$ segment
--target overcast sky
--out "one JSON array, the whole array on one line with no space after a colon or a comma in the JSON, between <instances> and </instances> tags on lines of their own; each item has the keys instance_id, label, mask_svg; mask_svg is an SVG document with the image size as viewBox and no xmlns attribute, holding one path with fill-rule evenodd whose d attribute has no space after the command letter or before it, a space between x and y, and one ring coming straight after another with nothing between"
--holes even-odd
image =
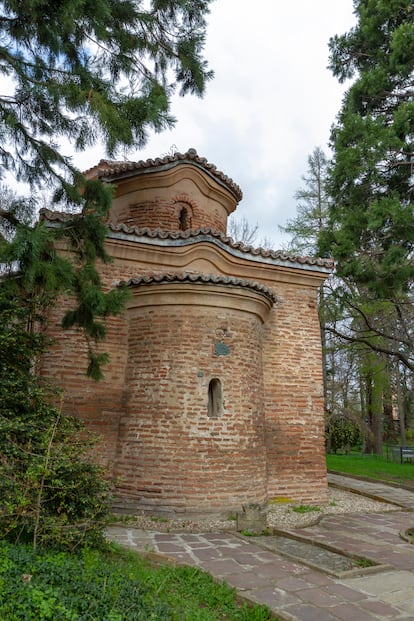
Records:
<instances>
[{"instance_id":1,"label":"overcast sky","mask_svg":"<svg viewBox=\"0 0 414 621\"><path fill-rule=\"evenodd\" d=\"M187 97L174 99L173 112L177 119L175 129L152 137L145 149L128 155L131 160L153 158L169 152L173 146L183 153L192 147L240 185L244 195L236 213L253 223L259 223L260 236L272 239L275 249L285 246L288 238L278 232L278 224L283 224L296 213L295 191L304 185L300 177L306 172L308 155L319 145L327 152L330 128L340 108L344 89L327 69L329 37L348 31L355 23L352 0L257 0L253 3L245 0L216 0L211 4L205 54L216 76L208 85L204 98ZM86 156L86 166L96 163Z\"/></svg>"},{"instance_id":2,"label":"overcast sky","mask_svg":"<svg viewBox=\"0 0 414 621\"><path fill-rule=\"evenodd\" d=\"M128 159L137 160L162 156L176 149L181 152L194 148L238 184L245 195L236 212L253 224L258 223L261 236L272 240L275 248L286 246L287 238L278 232L278 224L283 224L297 212L293 195L303 184L301 177L306 172L308 155L319 145L327 152L330 128L341 105L343 89L327 68L329 37L348 31L355 22L351 0L297 0L293 1L271 0L215 0L211 6L205 51L205 56L216 76L208 85L203 100L191 96L173 98L172 112L177 119L176 128L151 137L144 150L128 153ZM84 170L96 164L106 154L97 149L75 156L75 163Z\"/></svg>"}]
</instances>

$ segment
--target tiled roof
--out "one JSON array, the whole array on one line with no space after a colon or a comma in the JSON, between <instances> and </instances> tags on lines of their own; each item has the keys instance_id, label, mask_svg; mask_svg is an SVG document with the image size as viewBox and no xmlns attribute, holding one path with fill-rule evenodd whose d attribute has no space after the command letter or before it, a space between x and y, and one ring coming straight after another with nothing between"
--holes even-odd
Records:
<instances>
[{"instance_id":1,"label":"tiled roof","mask_svg":"<svg viewBox=\"0 0 414 621\"><path fill-rule=\"evenodd\" d=\"M230 178L222 172L218 170L214 164L208 162L206 158L200 157L195 149L191 148L184 154L177 152L172 155L168 155L161 158L142 160L137 162L127 161L116 161L103 159L95 166L84 172L85 177L96 173L98 178L110 180L117 177L125 177L142 172L144 173L159 170L166 170L176 166L181 163L186 163L202 169L208 174L226 187L239 202L242 198L242 192L239 186Z\"/></svg>"},{"instance_id":2,"label":"tiled roof","mask_svg":"<svg viewBox=\"0 0 414 621\"><path fill-rule=\"evenodd\" d=\"M178 282L181 283L212 284L247 288L264 295L273 303L277 302L278 298L269 288L258 282L234 277L209 274L183 272L181 273L148 274L129 279L126 284L129 286L135 286L157 284Z\"/></svg>"},{"instance_id":3,"label":"tiled roof","mask_svg":"<svg viewBox=\"0 0 414 621\"><path fill-rule=\"evenodd\" d=\"M177 240L181 239L185 240L202 236L208 236L219 240L226 245L247 254L305 265L311 265L325 268L332 271L335 261L331 258L317 258L298 255L280 250L272 250L261 248L255 248L242 242L238 242L218 231L210 228L205 228L189 229L185 231L165 231L160 229L140 228L134 226L130 227L124 224L110 224L109 227L112 232L122 232L126 234L142 237Z\"/></svg>"},{"instance_id":4,"label":"tiled roof","mask_svg":"<svg viewBox=\"0 0 414 621\"><path fill-rule=\"evenodd\" d=\"M79 213L75 213L55 211L45 208L41 208L39 212L40 220L52 221L64 223L80 215Z\"/></svg>"},{"instance_id":5,"label":"tiled roof","mask_svg":"<svg viewBox=\"0 0 414 621\"><path fill-rule=\"evenodd\" d=\"M203 228L191 229L184 231L165 231L160 229L140 228L134 226L130 227L124 224L108 224L109 230L115 235L122 234L134 237L165 240L199 240L206 241L210 238L219 242L230 248L248 256L254 257L255 256L275 260L282 263L309 266L313 266L316 268L323 268L324 271L331 271L334 267L334 260L331 258L318 258L298 255L280 250L272 250L261 248L255 248L242 242L238 242L218 231L210 228ZM62 212L51 211L43 208L40 212L41 218L53 222L64 222L76 216L76 214L70 214Z\"/></svg>"}]
</instances>

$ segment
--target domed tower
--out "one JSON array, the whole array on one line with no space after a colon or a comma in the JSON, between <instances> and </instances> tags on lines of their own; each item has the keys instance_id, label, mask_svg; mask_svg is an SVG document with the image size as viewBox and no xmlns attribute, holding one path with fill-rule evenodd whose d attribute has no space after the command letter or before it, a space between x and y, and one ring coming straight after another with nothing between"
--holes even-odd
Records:
<instances>
[{"instance_id":1,"label":"domed tower","mask_svg":"<svg viewBox=\"0 0 414 621\"><path fill-rule=\"evenodd\" d=\"M130 227L158 229L169 231L185 231L189 229L208 228L226 234L227 219L243 196L240 188L230 179L204 158L199 157L195 149L190 149L187 153L168 156L161 159L133 162L116 162L104 160L85 174L89 179L97 178L117 185L111 213L111 221L112 225L123 224Z\"/></svg>"}]
</instances>

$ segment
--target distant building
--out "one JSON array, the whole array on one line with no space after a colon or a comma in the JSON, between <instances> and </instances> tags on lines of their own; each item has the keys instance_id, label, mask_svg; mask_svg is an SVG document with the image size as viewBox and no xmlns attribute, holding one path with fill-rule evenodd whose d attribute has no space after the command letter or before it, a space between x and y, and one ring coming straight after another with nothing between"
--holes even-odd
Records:
<instances>
[{"instance_id":1,"label":"distant building","mask_svg":"<svg viewBox=\"0 0 414 621\"><path fill-rule=\"evenodd\" d=\"M65 409L83 419L89 428L101 436L100 457L116 478L116 508L130 512L141 510L170 514L221 513L237 510L245 503L264 503L273 498L289 498L304 502L326 500L327 484L324 451L324 418L321 343L317 307L317 290L332 270L331 260L296 257L285 253L247 247L226 237L227 217L234 211L242 196L239 186L191 149L186 153L138 163L103 161L85 173L89 179L99 179L116 187L106 247L115 260L100 269L107 287L126 280L132 294L124 316L109 319L105 348L112 360L105 370L106 380L96 384L85 377L85 345L75 330L62 333L57 322L51 328L56 343L43 360L43 373L54 378L65 390ZM51 226L58 224L63 214L45 211L44 216Z\"/></svg>"}]
</instances>

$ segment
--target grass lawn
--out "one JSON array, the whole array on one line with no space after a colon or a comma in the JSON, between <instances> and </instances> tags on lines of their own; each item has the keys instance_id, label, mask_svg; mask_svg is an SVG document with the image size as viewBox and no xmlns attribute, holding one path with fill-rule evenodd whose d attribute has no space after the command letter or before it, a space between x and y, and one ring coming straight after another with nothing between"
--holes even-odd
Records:
<instances>
[{"instance_id":1,"label":"grass lawn","mask_svg":"<svg viewBox=\"0 0 414 621\"><path fill-rule=\"evenodd\" d=\"M109 621L264 621L276 619L265 606L251 606L237 599L234 589L223 583L217 583L206 573L196 568L161 565L155 566L135 554L110 545L106 551L84 550L76 554L49 551L41 551L35 554L30 547L0 542L0 620L5 621Z\"/></svg>"},{"instance_id":2,"label":"grass lawn","mask_svg":"<svg viewBox=\"0 0 414 621\"><path fill-rule=\"evenodd\" d=\"M327 469L344 473L365 476L374 479L400 483L414 487L414 463L406 462L402 464L390 461L380 456L351 453L350 455L336 454L328 454L326 457Z\"/></svg>"}]
</instances>

